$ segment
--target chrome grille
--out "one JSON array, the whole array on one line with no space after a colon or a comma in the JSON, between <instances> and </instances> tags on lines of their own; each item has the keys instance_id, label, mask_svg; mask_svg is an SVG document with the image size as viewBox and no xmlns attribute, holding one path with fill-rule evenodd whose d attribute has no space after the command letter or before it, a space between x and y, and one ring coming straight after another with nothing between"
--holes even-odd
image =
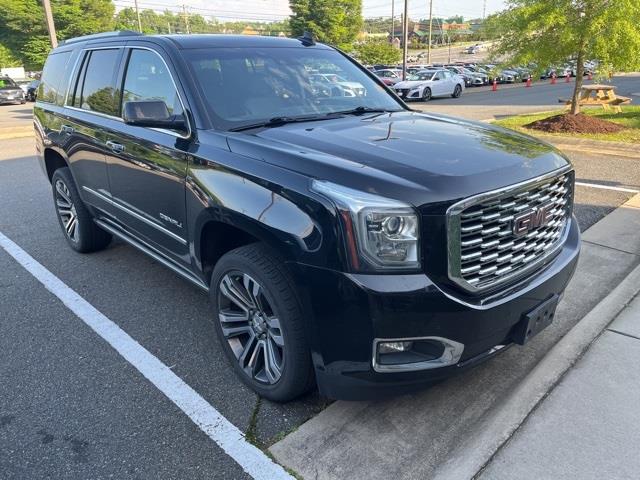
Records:
<instances>
[{"instance_id":1,"label":"chrome grille","mask_svg":"<svg viewBox=\"0 0 640 480\"><path fill-rule=\"evenodd\" d=\"M470 290L479 290L491 287L501 282L529 271L558 249L564 240L564 235L572 207L573 189L572 173L564 171L524 184L493 192L462 201L450 208L448 213L449 251L449 275L452 280ZM544 220L526 225L526 232L515 234L514 221L520 225L523 217L535 212L545 209Z\"/></svg>"}]
</instances>

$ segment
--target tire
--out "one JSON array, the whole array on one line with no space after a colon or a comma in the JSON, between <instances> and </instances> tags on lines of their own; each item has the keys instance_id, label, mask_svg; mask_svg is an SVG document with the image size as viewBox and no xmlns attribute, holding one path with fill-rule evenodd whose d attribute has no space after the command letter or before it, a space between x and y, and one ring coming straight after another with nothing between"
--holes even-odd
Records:
<instances>
[{"instance_id":1,"label":"tire","mask_svg":"<svg viewBox=\"0 0 640 480\"><path fill-rule=\"evenodd\" d=\"M111 235L98 227L94 222L92 217L79 195L69 168L65 167L56 170L52 177L52 189L54 205L59 224L68 243L76 252L87 253L104 249L111 241ZM70 226L72 222L76 223Z\"/></svg>"},{"instance_id":2,"label":"tire","mask_svg":"<svg viewBox=\"0 0 640 480\"><path fill-rule=\"evenodd\" d=\"M456 84L453 94L451 95L453 99L454 98L458 98L461 96L462 92L462 87L458 84Z\"/></svg>"},{"instance_id":3,"label":"tire","mask_svg":"<svg viewBox=\"0 0 640 480\"><path fill-rule=\"evenodd\" d=\"M432 97L432 92L430 88L428 87L426 87L424 91L422 96L422 100L426 102L430 100Z\"/></svg>"},{"instance_id":4,"label":"tire","mask_svg":"<svg viewBox=\"0 0 640 480\"><path fill-rule=\"evenodd\" d=\"M217 263L212 274L210 296L213 308L215 329L223 349L237 374L243 382L262 397L278 402L287 402L310 390L315 384L304 319L308 318L299 298L295 283L281 260L264 245L257 243L240 247L225 254Z\"/></svg>"}]
</instances>

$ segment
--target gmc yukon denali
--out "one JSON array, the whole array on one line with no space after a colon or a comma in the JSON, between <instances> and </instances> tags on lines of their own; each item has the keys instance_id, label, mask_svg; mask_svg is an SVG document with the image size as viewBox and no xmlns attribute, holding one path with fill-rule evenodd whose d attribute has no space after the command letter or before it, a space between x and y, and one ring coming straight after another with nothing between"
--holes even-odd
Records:
<instances>
[{"instance_id":1,"label":"gmc yukon denali","mask_svg":"<svg viewBox=\"0 0 640 480\"><path fill-rule=\"evenodd\" d=\"M240 36L193 35L147 36L130 32L113 32L68 40L49 54L38 91L34 117L38 158L52 186L54 207L69 247L82 254L106 248L114 236L143 251L210 295L212 325L237 376L259 394L275 401L288 401L316 386L330 398L358 399L400 392L433 383L477 364L515 344L522 345L553 321L556 306L575 269L580 247L580 233L573 213L574 173L570 162L552 147L528 137L488 125L411 110L374 75L342 52L305 36L298 39Z\"/></svg>"}]
</instances>

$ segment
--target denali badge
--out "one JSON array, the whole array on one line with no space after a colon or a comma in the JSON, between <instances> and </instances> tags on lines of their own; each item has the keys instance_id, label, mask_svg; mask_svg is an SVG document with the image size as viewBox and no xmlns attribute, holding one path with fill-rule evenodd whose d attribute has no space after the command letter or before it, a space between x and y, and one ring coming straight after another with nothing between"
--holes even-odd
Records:
<instances>
[{"instance_id":1,"label":"denali badge","mask_svg":"<svg viewBox=\"0 0 640 480\"><path fill-rule=\"evenodd\" d=\"M529 232L530 230L545 226L551 219L551 213L554 208L554 203L549 202L545 204L535 207L531 210L515 217L513 221L512 232L517 236L521 236Z\"/></svg>"}]
</instances>

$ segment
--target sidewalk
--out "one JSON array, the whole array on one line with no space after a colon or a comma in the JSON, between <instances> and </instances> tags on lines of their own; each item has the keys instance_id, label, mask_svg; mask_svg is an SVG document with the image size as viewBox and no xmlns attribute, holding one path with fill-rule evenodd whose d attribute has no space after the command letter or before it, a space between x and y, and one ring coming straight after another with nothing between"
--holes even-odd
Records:
<instances>
[{"instance_id":1,"label":"sidewalk","mask_svg":"<svg viewBox=\"0 0 640 480\"><path fill-rule=\"evenodd\" d=\"M640 427L640 303L640 294L618 316L535 410L476 478L491 480L509 479L536 480L565 478L570 479L637 479L640 473Z\"/></svg>"}]
</instances>

